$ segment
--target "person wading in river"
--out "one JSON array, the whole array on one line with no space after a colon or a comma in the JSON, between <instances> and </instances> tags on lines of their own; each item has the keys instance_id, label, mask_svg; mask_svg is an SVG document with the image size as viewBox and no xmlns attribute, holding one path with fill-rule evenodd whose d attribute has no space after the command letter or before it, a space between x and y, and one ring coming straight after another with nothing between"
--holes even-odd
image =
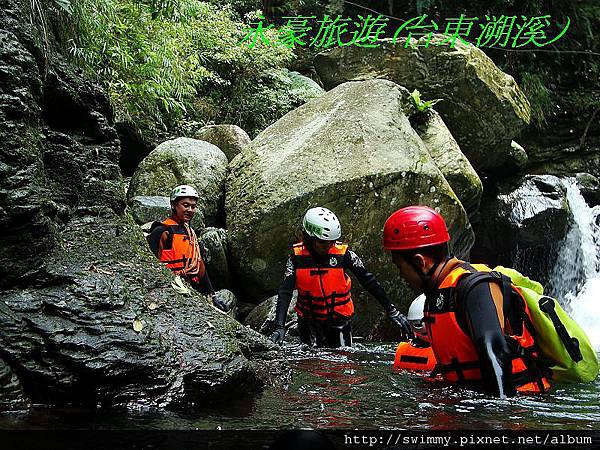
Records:
<instances>
[{"instance_id":1,"label":"person wading in river","mask_svg":"<svg viewBox=\"0 0 600 450\"><path fill-rule=\"evenodd\" d=\"M292 253L288 259L283 281L279 289L276 314L276 329L271 336L272 342L281 343L286 335L285 321L293 290L298 289L298 296L296 308L300 338L303 343L315 347L330 347L351 346L352 336L350 320L355 313L351 295L351 280L347 272L354 274L364 288L376 298L386 311L389 317L400 329L405 337L412 334L410 327L404 316L397 311L372 273L367 271L361 259L347 245L337 241L341 235L341 225L334 213L323 207L308 209L303 220L303 240L293 246Z\"/></svg>"},{"instance_id":2,"label":"person wading in river","mask_svg":"<svg viewBox=\"0 0 600 450\"><path fill-rule=\"evenodd\" d=\"M445 222L441 215L431 208L423 206L410 206L396 211L385 221L383 243L384 249L391 252L392 260L399 270L402 277L417 294L426 293L424 315L429 337L440 371L446 381L455 382L482 381L485 388L503 398L514 395L516 391L529 392L543 392L549 389L546 366L542 364L532 330L529 310L525 301L511 284L509 278L481 264L469 264L450 255L448 244L450 239Z\"/></svg>"},{"instance_id":3,"label":"person wading in river","mask_svg":"<svg viewBox=\"0 0 600 450\"><path fill-rule=\"evenodd\" d=\"M147 239L152 252L176 274L187 280L193 288L210 297L216 307L227 312L232 307L224 303L222 299L216 295L205 266L196 234L190 224L195 214L197 206L198 192L190 185L179 185L173 189L170 198L172 216L160 222L154 222L151 227L149 235Z\"/></svg>"}]
</instances>

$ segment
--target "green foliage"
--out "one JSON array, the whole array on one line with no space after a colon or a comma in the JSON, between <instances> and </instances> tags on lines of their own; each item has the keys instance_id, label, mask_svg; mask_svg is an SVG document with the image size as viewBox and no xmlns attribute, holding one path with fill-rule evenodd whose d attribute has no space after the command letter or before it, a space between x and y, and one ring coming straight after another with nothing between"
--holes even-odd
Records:
<instances>
[{"instance_id":1,"label":"green foliage","mask_svg":"<svg viewBox=\"0 0 600 450\"><path fill-rule=\"evenodd\" d=\"M418 113L419 112L424 112L428 110L442 99L438 99L427 101L423 101L420 96L420 92L415 89L410 93L410 97Z\"/></svg>"},{"instance_id":2,"label":"green foliage","mask_svg":"<svg viewBox=\"0 0 600 450\"><path fill-rule=\"evenodd\" d=\"M191 123L201 126L212 121L219 122L237 118L236 124L248 129L247 115L232 117L231 111L245 107L247 100L245 87L260 83L260 76L266 70L280 67L291 60L292 54L288 48L250 47L237 45L243 36L245 24L233 20L231 10L195 0L79 0L72 3L71 28L66 28L70 53L89 76L106 85L115 111L116 121L129 121L139 128L145 138L151 141L176 134ZM263 113L258 123L264 124L277 119L282 110L276 108Z\"/></svg>"},{"instance_id":3,"label":"green foliage","mask_svg":"<svg viewBox=\"0 0 600 450\"><path fill-rule=\"evenodd\" d=\"M534 127L541 129L547 124L547 117L553 112L555 108L554 104L555 102L552 91L547 86L550 84L547 76L541 74L529 72L524 72L520 83L523 90L531 105L531 116Z\"/></svg>"}]
</instances>

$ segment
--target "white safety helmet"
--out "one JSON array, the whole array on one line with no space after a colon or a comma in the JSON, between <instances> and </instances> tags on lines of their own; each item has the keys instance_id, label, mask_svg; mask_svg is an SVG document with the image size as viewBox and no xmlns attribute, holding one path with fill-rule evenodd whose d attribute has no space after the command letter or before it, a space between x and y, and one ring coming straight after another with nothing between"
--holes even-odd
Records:
<instances>
[{"instance_id":1,"label":"white safety helmet","mask_svg":"<svg viewBox=\"0 0 600 450\"><path fill-rule=\"evenodd\" d=\"M340 238L341 234L341 225L338 219L334 213L328 209L323 207L316 207L308 210L304 216L303 221L303 228L308 235L322 240L330 241L334 241Z\"/></svg>"},{"instance_id":2,"label":"white safety helmet","mask_svg":"<svg viewBox=\"0 0 600 450\"><path fill-rule=\"evenodd\" d=\"M408 310L407 319L416 336L420 338L428 341L428 337L424 321L424 309L426 297L425 294L421 294L413 300Z\"/></svg>"},{"instance_id":3,"label":"white safety helmet","mask_svg":"<svg viewBox=\"0 0 600 450\"><path fill-rule=\"evenodd\" d=\"M199 196L195 188L189 185L179 185L174 188L171 193L170 197L170 201L173 202L178 198L183 197L190 197L198 199Z\"/></svg>"}]
</instances>

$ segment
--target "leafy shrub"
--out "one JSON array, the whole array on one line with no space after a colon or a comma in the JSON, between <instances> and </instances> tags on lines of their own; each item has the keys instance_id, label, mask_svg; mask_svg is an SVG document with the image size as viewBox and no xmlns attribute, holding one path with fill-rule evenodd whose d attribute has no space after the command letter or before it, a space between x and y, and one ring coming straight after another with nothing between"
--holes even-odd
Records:
<instances>
[{"instance_id":1,"label":"leafy shrub","mask_svg":"<svg viewBox=\"0 0 600 450\"><path fill-rule=\"evenodd\" d=\"M190 129L190 124L201 126L210 122L231 121L246 129L264 125L277 119L282 109L277 108L261 113L261 120L248 122L252 112L236 115L231 112L248 106L247 92L252 91L261 81L261 74L266 70L280 67L291 60L292 54L288 48L252 47L238 45L247 26L234 20L231 10L195 0L79 0L71 3L70 23L62 31L67 36L68 48L75 61L89 76L106 85L115 111L116 120L129 122L138 127L146 139L153 141Z\"/></svg>"}]
</instances>

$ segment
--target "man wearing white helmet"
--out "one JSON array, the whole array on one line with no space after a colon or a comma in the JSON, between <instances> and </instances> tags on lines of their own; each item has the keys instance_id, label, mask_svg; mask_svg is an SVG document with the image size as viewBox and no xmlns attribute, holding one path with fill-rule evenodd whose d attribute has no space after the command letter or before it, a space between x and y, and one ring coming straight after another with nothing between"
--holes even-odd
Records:
<instances>
[{"instance_id":1,"label":"man wearing white helmet","mask_svg":"<svg viewBox=\"0 0 600 450\"><path fill-rule=\"evenodd\" d=\"M153 253L175 273L186 279L195 289L213 298L214 305L227 312L230 308L221 299L215 296L215 292L206 270L197 236L190 224L196 212L198 197L198 193L191 185L178 185L172 191L170 197L172 216L161 222L154 222L147 239Z\"/></svg>"},{"instance_id":2,"label":"man wearing white helmet","mask_svg":"<svg viewBox=\"0 0 600 450\"><path fill-rule=\"evenodd\" d=\"M286 333L285 320L294 289L298 289L298 298L296 308L300 338L303 343L315 347L330 347L351 346L352 338L350 321L354 314L354 308L351 296L351 280L347 272L352 273L366 290L376 298L386 311L391 320L401 329L404 336L412 334L406 318L397 311L372 273L367 271L361 259L347 245L337 241L341 235L341 225L336 215L327 208L317 207L308 210L303 219L303 240L293 246L292 253L288 259L284 279L279 290L275 323L277 328L270 337L273 342L282 343Z\"/></svg>"}]
</instances>

